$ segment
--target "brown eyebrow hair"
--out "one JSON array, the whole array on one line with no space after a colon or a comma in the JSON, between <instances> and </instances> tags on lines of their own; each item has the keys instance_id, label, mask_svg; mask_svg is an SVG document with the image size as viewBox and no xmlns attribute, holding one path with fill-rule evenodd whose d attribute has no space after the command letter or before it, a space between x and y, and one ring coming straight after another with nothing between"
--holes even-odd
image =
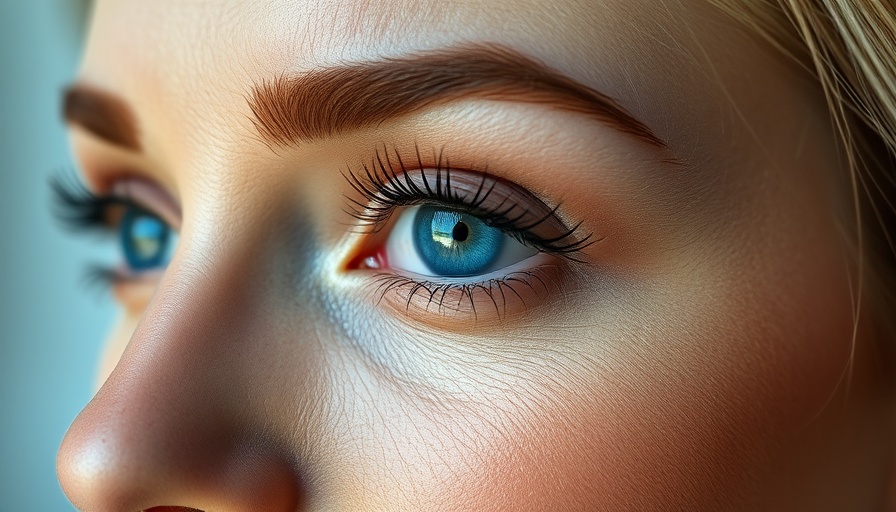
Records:
<instances>
[{"instance_id":1,"label":"brown eyebrow hair","mask_svg":"<svg viewBox=\"0 0 896 512\"><path fill-rule=\"evenodd\" d=\"M66 88L63 93L62 112L64 120L68 123L80 126L103 140L136 151L142 151L136 122L131 111L123 101L110 94L83 84L75 84Z\"/></svg>"},{"instance_id":2,"label":"brown eyebrow hair","mask_svg":"<svg viewBox=\"0 0 896 512\"><path fill-rule=\"evenodd\" d=\"M302 142L372 125L434 106L467 97L534 104L589 116L657 147L666 148L665 142L610 97L576 81L506 46L495 44L469 44L403 56L316 70L294 77L279 77L256 86L248 99L256 128L266 142L276 145Z\"/></svg>"}]
</instances>

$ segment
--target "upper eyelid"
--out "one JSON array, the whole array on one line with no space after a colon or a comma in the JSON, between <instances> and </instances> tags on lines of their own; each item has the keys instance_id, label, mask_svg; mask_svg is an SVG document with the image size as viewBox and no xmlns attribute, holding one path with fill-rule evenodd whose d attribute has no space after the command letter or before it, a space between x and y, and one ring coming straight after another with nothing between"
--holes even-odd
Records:
<instances>
[{"instance_id":1,"label":"upper eyelid","mask_svg":"<svg viewBox=\"0 0 896 512\"><path fill-rule=\"evenodd\" d=\"M162 187L146 180L137 178L128 178L116 182L111 189L113 196L126 199L135 205L157 216L175 230L180 231L182 222L182 213L179 205L169 193Z\"/></svg>"},{"instance_id":2,"label":"upper eyelid","mask_svg":"<svg viewBox=\"0 0 896 512\"><path fill-rule=\"evenodd\" d=\"M370 201L377 201L378 195L391 204L372 207L349 197L351 215L365 223L372 232L378 231L399 202L402 207L429 201L438 202L461 209L478 216L490 216L491 225L507 232L521 241L575 260L574 254L599 241L592 232L581 233L582 221L569 226L557 215L561 204L551 207L524 187L482 171L452 169L440 151L434 155L435 165L424 165L418 146L415 145L416 161L411 170L397 150L393 152L394 162L387 148L378 149L370 166L362 165L363 173L342 173L354 190ZM456 189L459 183L468 186L466 195L459 195ZM431 178L427 178L427 172L436 174ZM497 189L499 196L492 197Z\"/></svg>"},{"instance_id":3,"label":"upper eyelid","mask_svg":"<svg viewBox=\"0 0 896 512\"><path fill-rule=\"evenodd\" d=\"M153 195L145 192L151 188L158 189L152 185L121 186L103 194L97 194L89 189L75 176L65 173L52 178L50 185L56 199L54 212L61 222L73 229L114 229L116 225L116 214L114 208L136 207L160 219L173 229L179 230L179 216L172 213L173 207L165 204L164 196L159 194L155 201L148 199Z\"/></svg>"},{"instance_id":4,"label":"upper eyelid","mask_svg":"<svg viewBox=\"0 0 896 512\"><path fill-rule=\"evenodd\" d=\"M542 221L552 221L553 227L560 229L568 229L554 216L560 205L551 208L530 193L509 182L505 182L485 173L474 172L466 173L444 169L423 168L416 171L407 171L385 186L396 185L402 189L402 193L419 195L413 202L424 201L442 202L447 205L460 206L471 213L495 214L505 219L499 227L516 230L526 230ZM428 176L427 171L434 172L436 176Z\"/></svg>"}]
</instances>

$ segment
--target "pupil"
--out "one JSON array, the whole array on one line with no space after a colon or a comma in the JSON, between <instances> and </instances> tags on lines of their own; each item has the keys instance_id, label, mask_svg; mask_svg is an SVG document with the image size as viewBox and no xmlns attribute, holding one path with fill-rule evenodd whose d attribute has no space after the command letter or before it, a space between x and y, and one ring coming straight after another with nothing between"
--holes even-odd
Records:
<instances>
[{"instance_id":1,"label":"pupil","mask_svg":"<svg viewBox=\"0 0 896 512\"><path fill-rule=\"evenodd\" d=\"M465 241L469 235L469 228L466 224L462 222L458 222L454 227L452 231L452 236L454 240L461 242Z\"/></svg>"}]
</instances>

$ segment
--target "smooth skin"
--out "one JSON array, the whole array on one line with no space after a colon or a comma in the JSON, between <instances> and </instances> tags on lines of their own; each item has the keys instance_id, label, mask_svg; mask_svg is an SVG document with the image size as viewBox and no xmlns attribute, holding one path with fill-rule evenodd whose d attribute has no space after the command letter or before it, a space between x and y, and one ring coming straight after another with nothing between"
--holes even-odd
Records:
<instances>
[{"instance_id":1,"label":"smooth skin","mask_svg":"<svg viewBox=\"0 0 896 512\"><path fill-rule=\"evenodd\" d=\"M101 194L135 177L172 201L157 201L155 210L182 234L168 269L114 285L123 312L102 364L99 392L75 420L59 451L58 470L63 489L78 509L101 512L184 506L214 512L320 510L880 510L891 479L894 431L892 381L870 324L855 324L852 287L857 275L842 232L850 197L823 96L815 83L772 49L707 3L616 0L302 1L98 0L88 46L78 81L122 98L139 126L140 152L111 144L78 126L72 126L73 145L89 186ZM480 166L562 207L559 214L601 238L573 262L545 254L560 271L549 286L528 287L499 314L406 303L406 291L391 290L378 301L371 272L345 264L370 239L357 233L344 210L352 190L341 173L368 161L384 146L409 155L417 146L429 155L438 147L462 166ZM259 82L337 65L395 57L465 43L503 44L615 99L668 144L661 150L591 118L527 103L470 99L442 104L387 122L302 143L271 146L258 134L247 99Z\"/></svg>"}]
</instances>

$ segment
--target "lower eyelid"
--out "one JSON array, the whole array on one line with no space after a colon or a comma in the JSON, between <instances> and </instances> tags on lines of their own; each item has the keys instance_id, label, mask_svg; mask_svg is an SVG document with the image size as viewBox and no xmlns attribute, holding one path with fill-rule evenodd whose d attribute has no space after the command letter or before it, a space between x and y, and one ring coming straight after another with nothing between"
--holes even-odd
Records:
<instances>
[{"instance_id":1,"label":"lower eyelid","mask_svg":"<svg viewBox=\"0 0 896 512\"><path fill-rule=\"evenodd\" d=\"M137 315L142 314L148 305L157 287L162 275L163 271L153 271L136 275L122 274L117 280L112 283L112 292L115 299L127 312Z\"/></svg>"},{"instance_id":2,"label":"lower eyelid","mask_svg":"<svg viewBox=\"0 0 896 512\"><path fill-rule=\"evenodd\" d=\"M373 302L392 311L394 315L407 318L445 330L470 333L470 321L475 321L477 328L503 325L509 322L518 323L534 317L534 310L551 302L551 298L563 293L564 285L568 280L564 262L558 262L556 257L540 253L507 269L474 279L444 279L400 273L375 273L369 277L365 286Z\"/></svg>"}]
</instances>

